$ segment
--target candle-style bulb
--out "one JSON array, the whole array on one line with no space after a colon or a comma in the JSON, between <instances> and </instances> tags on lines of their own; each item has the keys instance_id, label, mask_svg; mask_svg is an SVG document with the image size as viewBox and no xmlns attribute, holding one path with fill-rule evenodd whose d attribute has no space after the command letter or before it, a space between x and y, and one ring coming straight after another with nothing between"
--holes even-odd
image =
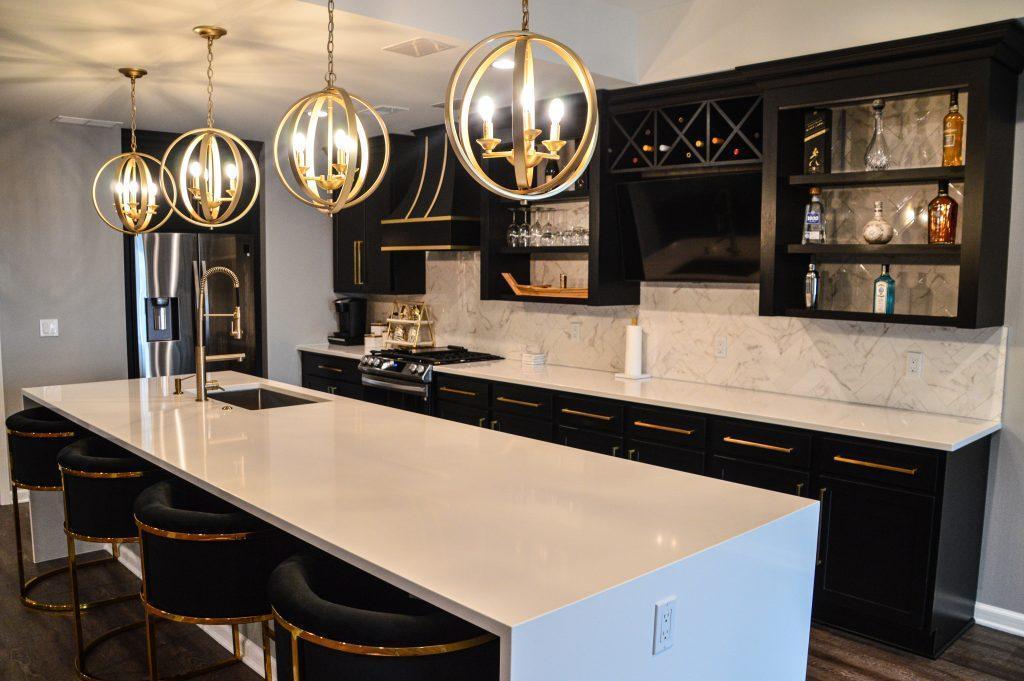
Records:
<instances>
[{"instance_id":1,"label":"candle-style bulb","mask_svg":"<svg viewBox=\"0 0 1024 681\"><path fill-rule=\"evenodd\" d=\"M337 148L347 153L351 153L355 148L355 140L344 130L340 129L334 132L334 141Z\"/></svg>"},{"instance_id":2,"label":"candle-style bulb","mask_svg":"<svg viewBox=\"0 0 1024 681\"><path fill-rule=\"evenodd\" d=\"M293 151L298 152L304 152L306 144L306 139L304 133L298 132L293 135L292 140L292 145Z\"/></svg>"},{"instance_id":3,"label":"candle-style bulb","mask_svg":"<svg viewBox=\"0 0 1024 681\"><path fill-rule=\"evenodd\" d=\"M227 164L225 168L225 173L229 180L233 181L237 179L238 175L238 171L237 167L233 164Z\"/></svg>"},{"instance_id":4,"label":"candle-style bulb","mask_svg":"<svg viewBox=\"0 0 1024 681\"><path fill-rule=\"evenodd\" d=\"M200 163L197 161L193 161L189 167L189 174L194 178L198 178L202 170Z\"/></svg>"},{"instance_id":5,"label":"candle-style bulb","mask_svg":"<svg viewBox=\"0 0 1024 681\"><path fill-rule=\"evenodd\" d=\"M565 110L564 102L559 98L555 98L549 103L548 112L550 122L554 125L560 124L564 116Z\"/></svg>"},{"instance_id":6,"label":"candle-style bulb","mask_svg":"<svg viewBox=\"0 0 1024 681\"><path fill-rule=\"evenodd\" d=\"M486 123L492 123L495 109L494 100L488 96L483 96L478 100L477 111L481 118Z\"/></svg>"}]
</instances>

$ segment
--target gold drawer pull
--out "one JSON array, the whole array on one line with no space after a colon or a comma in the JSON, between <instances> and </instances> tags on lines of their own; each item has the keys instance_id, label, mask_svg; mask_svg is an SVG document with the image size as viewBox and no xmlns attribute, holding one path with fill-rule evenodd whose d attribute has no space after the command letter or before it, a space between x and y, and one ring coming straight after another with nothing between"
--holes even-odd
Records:
<instances>
[{"instance_id":1,"label":"gold drawer pull","mask_svg":"<svg viewBox=\"0 0 1024 681\"><path fill-rule=\"evenodd\" d=\"M471 397L476 397L478 393L474 392L452 388L446 386L442 386L439 390L442 392L464 396Z\"/></svg>"},{"instance_id":2,"label":"gold drawer pull","mask_svg":"<svg viewBox=\"0 0 1024 681\"><path fill-rule=\"evenodd\" d=\"M612 421L613 417L611 416L575 410L566 408L562 408L560 413L595 419L608 422L608 421Z\"/></svg>"},{"instance_id":3,"label":"gold drawer pull","mask_svg":"<svg viewBox=\"0 0 1024 681\"><path fill-rule=\"evenodd\" d=\"M638 427L651 429L668 432L689 436L694 434L694 429L686 429L668 426L641 421L634 421L634 425Z\"/></svg>"},{"instance_id":4,"label":"gold drawer pull","mask_svg":"<svg viewBox=\"0 0 1024 681\"><path fill-rule=\"evenodd\" d=\"M337 373L343 373L343 369L326 365L321 364L317 366L318 369L325 370Z\"/></svg>"},{"instance_id":5,"label":"gold drawer pull","mask_svg":"<svg viewBox=\"0 0 1024 681\"><path fill-rule=\"evenodd\" d=\"M849 458L837 455L833 457L835 462L881 470L913 476L917 474L918 468L908 468L889 465Z\"/></svg>"},{"instance_id":6,"label":"gold drawer pull","mask_svg":"<svg viewBox=\"0 0 1024 681\"><path fill-rule=\"evenodd\" d=\"M782 453L792 453L795 449L792 447L784 447L745 440L728 436L723 437L723 441L728 443L752 447Z\"/></svg>"},{"instance_id":7,"label":"gold drawer pull","mask_svg":"<svg viewBox=\"0 0 1024 681\"><path fill-rule=\"evenodd\" d=\"M499 402L533 408L539 408L543 404L534 402L523 401L502 396L500 396L495 399Z\"/></svg>"}]
</instances>

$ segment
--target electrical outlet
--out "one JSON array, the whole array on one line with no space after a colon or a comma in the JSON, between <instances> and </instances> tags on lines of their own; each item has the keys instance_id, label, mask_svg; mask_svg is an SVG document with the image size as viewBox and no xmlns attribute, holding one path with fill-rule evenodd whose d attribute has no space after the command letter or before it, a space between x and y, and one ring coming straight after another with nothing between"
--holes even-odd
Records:
<instances>
[{"instance_id":1,"label":"electrical outlet","mask_svg":"<svg viewBox=\"0 0 1024 681\"><path fill-rule=\"evenodd\" d=\"M570 340L577 343L581 341L581 322L577 321L570 322Z\"/></svg>"},{"instance_id":2,"label":"electrical outlet","mask_svg":"<svg viewBox=\"0 0 1024 681\"><path fill-rule=\"evenodd\" d=\"M58 319L39 319L39 333L40 337L55 337L59 335Z\"/></svg>"},{"instance_id":3,"label":"electrical outlet","mask_svg":"<svg viewBox=\"0 0 1024 681\"><path fill-rule=\"evenodd\" d=\"M717 358L725 358L728 354L728 336L719 336L714 338L714 353Z\"/></svg>"},{"instance_id":4,"label":"electrical outlet","mask_svg":"<svg viewBox=\"0 0 1024 681\"><path fill-rule=\"evenodd\" d=\"M655 603L655 623L652 655L657 655L672 647L674 643L676 596L672 596Z\"/></svg>"},{"instance_id":5,"label":"electrical outlet","mask_svg":"<svg viewBox=\"0 0 1024 681\"><path fill-rule=\"evenodd\" d=\"M907 363L906 366L906 373L907 377L920 377L923 372L923 366L924 360L922 352L908 352L906 356Z\"/></svg>"}]
</instances>

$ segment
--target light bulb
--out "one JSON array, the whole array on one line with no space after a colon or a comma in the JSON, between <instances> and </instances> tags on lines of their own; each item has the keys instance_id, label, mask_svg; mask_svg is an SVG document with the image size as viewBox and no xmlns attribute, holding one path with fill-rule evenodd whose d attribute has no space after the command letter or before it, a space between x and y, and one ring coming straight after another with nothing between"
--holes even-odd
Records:
<instances>
[{"instance_id":1,"label":"light bulb","mask_svg":"<svg viewBox=\"0 0 1024 681\"><path fill-rule=\"evenodd\" d=\"M233 164L227 164L225 168L225 173L228 179L233 181L237 179L238 175L238 171L237 167Z\"/></svg>"},{"instance_id":2,"label":"light bulb","mask_svg":"<svg viewBox=\"0 0 1024 681\"><path fill-rule=\"evenodd\" d=\"M199 178L202 168L198 161L193 161L189 167L189 174L194 178Z\"/></svg>"},{"instance_id":3,"label":"light bulb","mask_svg":"<svg viewBox=\"0 0 1024 681\"><path fill-rule=\"evenodd\" d=\"M555 98L549 102L548 113L551 123L557 125L561 122L565 112L564 102L559 98Z\"/></svg>"},{"instance_id":4,"label":"light bulb","mask_svg":"<svg viewBox=\"0 0 1024 681\"><path fill-rule=\"evenodd\" d=\"M341 150L347 153L350 153L355 150L356 145L355 140L344 130L340 129L335 132L334 137L335 145Z\"/></svg>"},{"instance_id":5,"label":"light bulb","mask_svg":"<svg viewBox=\"0 0 1024 681\"><path fill-rule=\"evenodd\" d=\"M477 111L484 122L489 123L493 121L493 116L495 109L495 105L493 99L488 96L483 96L478 100Z\"/></svg>"},{"instance_id":6,"label":"light bulb","mask_svg":"<svg viewBox=\"0 0 1024 681\"><path fill-rule=\"evenodd\" d=\"M293 135L292 140L292 147L295 152L301 152L305 150L306 140L305 136L302 132L298 132Z\"/></svg>"},{"instance_id":7,"label":"light bulb","mask_svg":"<svg viewBox=\"0 0 1024 681\"><path fill-rule=\"evenodd\" d=\"M124 186L121 182L117 182L114 187L114 191L119 195L123 194L124 192Z\"/></svg>"},{"instance_id":8,"label":"light bulb","mask_svg":"<svg viewBox=\"0 0 1024 681\"><path fill-rule=\"evenodd\" d=\"M139 187L138 183L134 180L129 182L128 187L129 191L133 194L137 192Z\"/></svg>"},{"instance_id":9,"label":"light bulb","mask_svg":"<svg viewBox=\"0 0 1024 681\"><path fill-rule=\"evenodd\" d=\"M157 188L156 185L152 183L148 185L148 190L150 198L152 199L156 197Z\"/></svg>"},{"instance_id":10,"label":"light bulb","mask_svg":"<svg viewBox=\"0 0 1024 681\"><path fill-rule=\"evenodd\" d=\"M525 129L530 129L534 128L535 123L534 119L535 105L534 88L532 83L528 83L523 87L521 102Z\"/></svg>"},{"instance_id":11,"label":"light bulb","mask_svg":"<svg viewBox=\"0 0 1024 681\"><path fill-rule=\"evenodd\" d=\"M512 70L515 66L514 60L508 57L503 57L493 62L492 67L499 70Z\"/></svg>"}]
</instances>

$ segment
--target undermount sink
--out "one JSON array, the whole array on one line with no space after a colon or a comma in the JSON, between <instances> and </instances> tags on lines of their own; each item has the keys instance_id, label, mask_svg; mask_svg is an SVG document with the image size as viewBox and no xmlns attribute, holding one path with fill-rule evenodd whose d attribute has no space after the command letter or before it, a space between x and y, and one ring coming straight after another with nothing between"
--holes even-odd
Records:
<instances>
[{"instance_id":1,"label":"undermount sink","mask_svg":"<svg viewBox=\"0 0 1024 681\"><path fill-rule=\"evenodd\" d=\"M317 403L317 400L305 398L260 387L255 388L212 392L208 395L210 399L223 402L249 410L260 410Z\"/></svg>"}]
</instances>

